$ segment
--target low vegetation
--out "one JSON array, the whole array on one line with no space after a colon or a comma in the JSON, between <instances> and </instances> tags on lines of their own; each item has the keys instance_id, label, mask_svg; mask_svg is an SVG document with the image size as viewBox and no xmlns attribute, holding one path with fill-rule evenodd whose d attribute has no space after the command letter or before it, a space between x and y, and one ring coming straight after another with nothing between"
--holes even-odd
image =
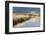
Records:
<instances>
[{"instance_id":1,"label":"low vegetation","mask_svg":"<svg viewBox=\"0 0 46 35\"><path fill-rule=\"evenodd\" d=\"M13 20L13 25L15 25L19 23L21 23L29 19L30 19L30 17L28 18L21 18L17 20Z\"/></svg>"},{"instance_id":2,"label":"low vegetation","mask_svg":"<svg viewBox=\"0 0 46 35\"><path fill-rule=\"evenodd\" d=\"M18 17L15 16L13 19L13 26L19 23L21 23L30 19L32 16L31 14L27 15L22 16L24 15L20 15L18 16L17 14ZM36 16L38 15L33 15Z\"/></svg>"}]
</instances>

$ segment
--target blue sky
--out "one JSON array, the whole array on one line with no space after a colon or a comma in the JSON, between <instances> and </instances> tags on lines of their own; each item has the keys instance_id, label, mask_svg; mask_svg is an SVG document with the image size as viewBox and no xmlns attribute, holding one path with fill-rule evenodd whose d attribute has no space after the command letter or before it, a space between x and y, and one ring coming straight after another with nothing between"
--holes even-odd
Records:
<instances>
[{"instance_id":1,"label":"blue sky","mask_svg":"<svg viewBox=\"0 0 46 35\"><path fill-rule=\"evenodd\" d=\"M40 13L40 8L36 8L28 7L13 7L13 13L29 13L33 12Z\"/></svg>"}]
</instances>

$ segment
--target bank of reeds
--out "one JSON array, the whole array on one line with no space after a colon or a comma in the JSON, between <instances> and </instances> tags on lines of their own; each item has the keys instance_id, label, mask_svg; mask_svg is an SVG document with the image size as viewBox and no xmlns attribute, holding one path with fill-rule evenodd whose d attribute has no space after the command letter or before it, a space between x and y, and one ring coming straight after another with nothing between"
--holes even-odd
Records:
<instances>
[{"instance_id":1,"label":"bank of reeds","mask_svg":"<svg viewBox=\"0 0 46 35\"><path fill-rule=\"evenodd\" d=\"M13 20L13 26L19 23L21 23L25 21L30 19L32 17L27 17L29 18L22 18L15 20Z\"/></svg>"}]
</instances>

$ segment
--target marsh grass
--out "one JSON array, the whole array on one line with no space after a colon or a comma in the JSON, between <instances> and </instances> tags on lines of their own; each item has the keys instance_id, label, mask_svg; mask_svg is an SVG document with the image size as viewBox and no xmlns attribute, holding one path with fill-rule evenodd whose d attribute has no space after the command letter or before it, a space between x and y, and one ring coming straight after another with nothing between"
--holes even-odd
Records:
<instances>
[{"instance_id":1,"label":"marsh grass","mask_svg":"<svg viewBox=\"0 0 46 35\"><path fill-rule=\"evenodd\" d=\"M19 23L21 23L25 21L30 19L32 17L27 17L29 18L21 18L17 20L13 20L13 26Z\"/></svg>"},{"instance_id":2,"label":"marsh grass","mask_svg":"<svg viewBox=\"0 0 46 35\"><path fill-rule=\"evenodd\" d=\"M30 17L27 17L25 16L18 19L14 19L16 20L13 19L13 27L14 26L25 21L30 20L28 19L32 18L32 15L33 17L37 16L41 16L39 15L34 15L29 14L28 16Z\"/></svg>"}]
</instances>

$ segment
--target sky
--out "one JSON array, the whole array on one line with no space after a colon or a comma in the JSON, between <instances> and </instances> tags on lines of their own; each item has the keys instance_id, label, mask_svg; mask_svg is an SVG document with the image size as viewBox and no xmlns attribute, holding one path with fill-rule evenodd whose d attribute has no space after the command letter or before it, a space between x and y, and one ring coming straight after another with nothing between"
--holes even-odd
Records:
<instances>
[{"instance_id":1,"label":"sky","mask_svg":"<svg viewBox=\"0 0 46 35\"><path fill-rule=\"evenodd\" d=\"M32 13L30 12L40 13L40 8L36 8L28 7L13 7L13 13Z\"/></svg>"}]
</instances>

